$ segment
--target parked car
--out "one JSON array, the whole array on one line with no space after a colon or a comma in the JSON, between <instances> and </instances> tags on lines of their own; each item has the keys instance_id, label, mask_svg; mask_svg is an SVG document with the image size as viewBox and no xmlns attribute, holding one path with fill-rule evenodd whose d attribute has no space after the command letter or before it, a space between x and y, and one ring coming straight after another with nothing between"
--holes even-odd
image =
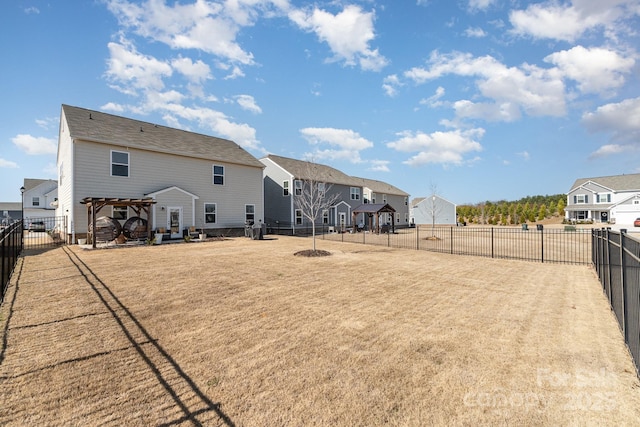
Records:
<instances>
[{"instance_id":1,"label":"parked car","mask_svg":"<svg viewBox=\"0 0 640 427\"><path fill-rule=\"evenodd\" d=\"M634 222L634 227L640 227L640 218L636 218L636 220Z\"/></svg>"},{"instance_id":2,"label":"parked car","mask_svg":"<svg viewBox=\"0 0 640 427\"><path fill-rule=\"evenodd\" d=\"M44 221L32 221L34 222L30 222L28 229L29 231L33 231L42 232L46 231L45 225Z\"/></svg>"}]
</instances>

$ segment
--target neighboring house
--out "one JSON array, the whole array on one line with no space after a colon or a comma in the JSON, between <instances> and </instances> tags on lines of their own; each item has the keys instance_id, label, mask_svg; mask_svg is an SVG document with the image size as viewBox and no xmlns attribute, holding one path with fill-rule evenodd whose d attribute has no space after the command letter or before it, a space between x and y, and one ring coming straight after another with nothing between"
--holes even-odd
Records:
<instances>
[{"instance_id":1,"label":"neighboring house","mask_svg":"<svg viewBox=\"0 0 640 427\"><path fill-rule=\"evenodd\" d=\"M58 176L58 215L69 215L69 233L72 240L87 233L88 213L87 207L79 202L87 198L132 199L153 198L156 202L151 208L149 221L152 229L165 228L172 238L180 238L189 227L205 230L210 236L244 229L245 221L263 220L263 204L262 163L233 141L195 133L67 105L62 106L57 160ZM99 216L109 216L123 222L136 215L132 207L120 205L113 203L100 211Z\"/></svg>"},{"instance_id":2,"label":"neighboring house","mask_svg":"<svg viewBox=\"0 0 640 427\"><path fill-rule=\"evenodd\" d=\"M356 183L360 184L363 188L363 203L380 204L387 204L395 209L395 227L407 227L409 224L409 194L392 185L382 181L364 178L354 178ZM380 221L381 225L390 223L393 216L389 213L385 213L381 215ZM363 213L362 218L365 223L369 224Z\"/></svg>"},{"instance_id":3,"label":"neighboring house","mask_svg":"<svg viewBox=\"0 0 640 427\"><path fill-rule=\"evenodd\" d=\"M33 179L24 179L24 186L25 190L22 196L24 204L24 213L25 223L27 223L33 218L51 218L55 216L55 208L57 204L58 190L58 185L55 180Z\"/></svg>"},{"instance_id":4,"label":"neighboring house","mask_svg":"<svg viewBox=\"0 0 640 427\"><path fill-rule=\"evenodd\" d=\"M0 225L4 226L9 225L16 221L19 221L22 217L22 206L21 202L2 202L0 205Z\"/></svg>"},{"instance_id":5,"label":"neighboring house","mask_svg":"<svg viewBox=\"0 0 640 427\"><path fill-rule=\"evenodd\" d=\"M456 225L457 221L455 204L437 195L432 196L416 198L411 201L411 223L414 224Z\"/></svg>"},{"instance_id":6,"label":"neighboring house","mask_svg":"<svg viewBox=\"0 0 640 427\"><path fill-rule=\"evenodd\" d=\"M341 227L347 227L352 225L352 209L369 202L370 193L382 198L386 194L389 199L388 203L393 206L397 212L403 212L408 208L404 201L409 195L394 187L379 181L352 177L330 166L273 155L269 155L259 160L264 164L265 222L272 228L278 227L295 229L309 227L309 222L295 206L294 195L301 190L301 182L309 179L330 187L329 195L338 194L339 200L321 215L317 222L318 225ZM400 225L404 218L404 213Z\"/></svg>"},{"instance_id":7,"label":"neighboring house","mask_svg":"<svg viewBox=\"0 0 640 427\"><path fill-rule=\"evenodd\" d=\"M640 174L623 175L589 178L582 178L575 181L567 195L567 205L565 209L565 219L572 221L589 221L605 223L610 222L618 224L632 224L636 218L640 218Z\"/></svg>"}]
</instances>

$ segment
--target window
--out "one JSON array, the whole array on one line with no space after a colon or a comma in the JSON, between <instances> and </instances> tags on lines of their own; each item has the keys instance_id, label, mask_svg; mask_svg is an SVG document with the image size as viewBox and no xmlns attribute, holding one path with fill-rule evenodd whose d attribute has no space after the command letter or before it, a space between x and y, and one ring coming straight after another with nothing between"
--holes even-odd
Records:
<instances>
[{"instance_id":1,"label":"window","mask_svg":"<svg viewBox=\"0 0 640 427\"><path fill-rule=\"evenodd\" d=\"M325 183L317 183L317 189L319 193L325 192Z\"/></svg>"},{"instance_id":2,"label":"window","mask_svg":"<svg viewBox=\"0 0 640 427\"><path fill-rule=\"evenodd\" d=\"M302 195L302 186L303 188L302 181L300 180L296 180L294 181L295 189L295 195L298 196Z\"/></svg>"},{"instance_id":3,"label":"window","mask_svg":"<svg viewBox=\"0 0 640 427\"><path fill-rule=\"evenodd\" d=\"M255 205L245 205L245 218L246 222L251 222L251 223L255 222Z\"/></svg>"},{"instance_id":4,"label":"window","mask_svg":"<svg viewBox=\"0 0 640 427\"><path fill-rule=\"evenodd\" d=\"M579 195L574 195L574 204L584 204L588 203L588 195L582 194L577 194Z\"/></svg>"},{"instance_id":5,"label":"window","mask_svg":"<svg viewBox=\"0 0 640 427\"><path fill-rule=\"evenodd\" d=\"M384 194L382 196L383 203L385 203L386 205L387 201L387 196L388 195Z\"/></svg>"},{"instance_id":6,"label":"window","mask_svg":"<svg viewBox=\"0 0 640 427\"><path fill-rule=\"evenodd\" d=\"M111 151L111 176L129 177L129 153L127 152Z\"/></svg>"},{"instance_id":7,"label":"window","mask_svg":"<svg viewBox=\"0 0 640 427\"><path fill-rule=\"evenodd\" d=\"M224 166L217 165L213 165L213 184L216 185L224 185Z\"/></svg>"},{"instance_id":8,"label":"window","mask_svg":"<svg viewBox=\"0 0 640 427\"><path fill-rule=\"evenodd\" d=\"M289 181L283 181L283 196L289 196Z\"/></svg>"},{"instance_id":9,"label":"window","mask_svg":"<svg viewBox=\"0 0 640 427\"><path fill-rule=\"evenodd\" d=\"M295 212L295 224L298 225L302 225L303 221L302 210L300 209L296 209Z\"/></svg>"},{"instance_id":10,"label":"window","mask_svg":"<svg viewBox=\"0 0 640 427\"><path fill-rule=\"evenodd\" d=\"M351 187L350 190L350 196L351 200L359 200L360 198L360 188L356 187Z\"/></svg>"},{"instance_id":11,"label":"window","mask_svg":"<svg viewBox=\"0 0 640 427\"><path fill-rule=\"evenodd\" d=\"M406 197L405 196L404 201L405 206L408 205L408 197Z\"/></svg>"},{"instance_id":12,"label":"window","mask_svg":"<svg viewBox=\"0 0 640 427\"><path fill-rule=\"evenodd\" d=\"M322 218L323 224L329 224L329 211L327 210L323 210L322 214Z\"/></svg>"},{"instance_id":13,"label":"window","mask_svg":"<svg viewBox=\"0 0 640 427\"><path fill-rule=\"evenodd\" d=\"M371 203L375 204L376 202L376 197L375 192L373 195L372 193L371 202Z\"/></svg>"},{"instance_id":14,"label":"window","mask_svg":"<svg viewBox=\"0 0 640 427\"><path fill-rule=\"evenodd\" d=\"M117 220L127 220L128 218L128 210L127 206L113 206L112 211L112 217Z\"/></svg>"},{"instance_id":15,"label":"window","mask_svg":"<svg viewBox=\"0 0 640 427\"><path fill-rule=\"evenodd\" d=\"M40 205L39 201L39 197L33 197L32 200L32 206L38 206Z\"/></svg>"},{"instance_id":16,"label":"window","mask_svg":"<svg viewBox=\"0 0 640 427\"><path fill-rule=\"evenodd\" d=\"M215 203L205 203L204 206L204 212L205 224L215 224L217 219L216 217L217 211L217 207Z\"/></svg>"},{"instance_id":17,"label":"window","mask_svg":"<svg viewBox=\"0 0 640 427\"><path fill-rule=\"evenodd\" d=\"M611 193L605 193L601 194L596 194L596 203L610 203L611 201Z\"/></svg>"}]
</instances>

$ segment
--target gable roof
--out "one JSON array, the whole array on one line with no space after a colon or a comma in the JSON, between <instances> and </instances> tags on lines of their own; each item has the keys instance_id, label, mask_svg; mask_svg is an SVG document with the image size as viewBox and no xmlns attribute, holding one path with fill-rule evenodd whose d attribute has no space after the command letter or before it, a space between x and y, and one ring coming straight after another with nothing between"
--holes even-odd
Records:
<instances>
[{"instance_id":1,"label":"gable roof","mask_svg":"<svg viewBox=\"0 0 640 427\"><path fill-rule=\"evenodd\" d=\"M353 186L360 186L354 178L332 167L316 163L278 156L270 154L264 157L271 160L278 165L291 174L297 179L309 179L330 184L335 184Z\"/></svg>"},{"instance_id":2,"label":"gable roof","mask_svg":"<svg viewBox=\"0 0 640 427\"><path fill-rule=\"evenodd\" d=\"M35 179L25 178L24 181L24 185L25 191L27 191L31 190L44 183L55 183L57 188L57 181L50 179Z\"/></svg>"},{"instance_id":3,"label":"gable roof","mask_svg":"<svg viewBox=\"0 0 640 427\"><path fill-rule=\"evenodd\" d=\"M624 174L626 175L621 175L587 178L581 178L576 180L571 188L570 192L579 187L589 182L595 183L615 191L635 191L640 190L640 174Z\"/></svg>"},{"instance_id":4,"label":"gable roof","mask_svg":"<svg viewBox=\"0 0 640 427\"><path fill-rule=\"evenodd\" d=\"M410 204L412 208L417 206L419 204L429 199L434 196L429 197L417 197L413 199L412 199ZM452 205L457 206L456 204L440 196L436 195L435 196L435 197L439 199Z\"/></svg>"},{"instance_id":5,"label":"gable roof","mask_svg":"<svg viewBox=\"0 0 640 427\"><path fill-rule=\"evenodd\" d=\"M392 185L382 181L365 178L353 177L356 182L361 181L360 186L365 187L370 189L374 192L379 194L398 195L405 196L409 196L409 194Z\"/></svg>"},{"instance_id":6,"label":"gable roof","mask_svg":"<svg viewBox=\"0 0 640 427\"><path fill-rule=\"evenodd\" d=\"M177 129L78 107L63 104L62 109L67 122L71 138L100 143L197 158L262 168L265 167L257 159L233 141Z\"/></svg>"}]
</instances>

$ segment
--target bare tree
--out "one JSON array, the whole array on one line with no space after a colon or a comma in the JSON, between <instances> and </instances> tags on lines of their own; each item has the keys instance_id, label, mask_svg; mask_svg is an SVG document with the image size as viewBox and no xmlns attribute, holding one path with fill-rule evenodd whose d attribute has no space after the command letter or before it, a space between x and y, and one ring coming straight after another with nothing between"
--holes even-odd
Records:
<instances>
[{"instance_id":1,"label":"bare tree","mask_svg":"<svg viewBox=\"0 0 640 427\"><path fill-rule=\"evenodd\" d=\"M308 219L312 225L313 251L316 252L316 221L322 217L324 211L329 210L340 198L340 194L337 193L331 194L332 185L323 182L317 177L319 176L318 165L308 161L305 176L295 180L299 183L294 183L294 204L297 209L301 210L303 217Z\"/></svg>"},{"instance_id":2,"label":"bare tree","mask_svg":"<svg viewBox=\"0 0 640 427\"><path fill-rule=\"evenodd\" d=\"M429 197L430 201L430 211L432 222L432 237L435 237L435 228L436 218L440 213L442 206L438 203L438 199L437 192L438 194L438 189L437 185L432 183L430 186L431 193Z\"/></svg>"}]
</instances>

